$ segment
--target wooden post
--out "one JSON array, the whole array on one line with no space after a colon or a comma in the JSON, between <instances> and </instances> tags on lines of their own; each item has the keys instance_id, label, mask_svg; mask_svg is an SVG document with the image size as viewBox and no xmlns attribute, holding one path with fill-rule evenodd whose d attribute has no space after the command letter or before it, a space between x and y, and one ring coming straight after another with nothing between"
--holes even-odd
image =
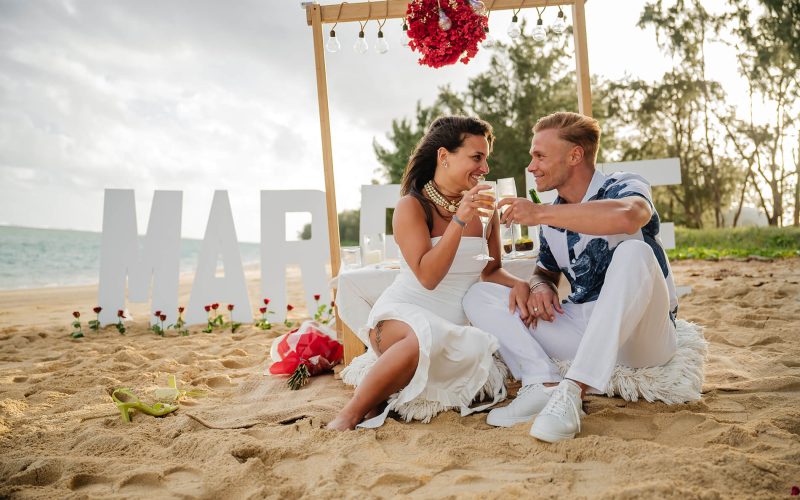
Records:
<instances>
[{"instance_id":1,"label":"wooden post","mask_svg":"<svg viewBox=\"0 0 800 500\"><path fill-rule=\"evenodd\" d=\"M581 114L592 117L592 102L587 43L585 13L585 0L576 0L572 6L573 20L573 30L577 77L578 107Z\"/></svg>"},{"instance_id":2,"label":"wooden post","mask_svg":"<svg viewBox=\"0 0 800 500\"><path fill-rule=\"evenodd\" d=\"M332 147L328 101L323 38L320 5L312 4L307 7L307 13L310 14L313 36L320 123L322 143L322 147L328 221L329 242L332 276L338 276L340 268L340 242L332 154ZM351 330L344 325L339 317L337 306L336 315L337 334L343 340L344 348L344 361L347 365L356 356L365 351L364 346Z\"/></svg>"}]
</instances>

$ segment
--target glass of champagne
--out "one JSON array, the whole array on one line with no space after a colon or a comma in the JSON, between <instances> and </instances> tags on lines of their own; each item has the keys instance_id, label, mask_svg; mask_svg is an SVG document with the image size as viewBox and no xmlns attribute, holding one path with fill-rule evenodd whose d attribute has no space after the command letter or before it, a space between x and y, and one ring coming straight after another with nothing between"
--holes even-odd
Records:
<instances>
[{"instance_id":1,"label":"glass of champagne","mask_svg":"<svg viewBox=\"0 0 800 500\"><path fill-rule=\"evenodd\" d=\"M496 206L497 190L497 186L496 182L492 181L479 180L479 184L489 186L489 189L482 190L477 193L480 196L489 196L493 198L491 202L480 200L487 205L478 209L480 220L482 224L482 233L483 249L481 254L474 256L474 260L487 261L491 261L495 259L488 254L488 246L486 238L487 227Z\"/></svg>"},{"instance_id":2,"label":"glass of champagne","mask_svg":"<svg viewBox=\"0 0 800 500\"><path fill-rule=\"evenodd\" d=\"M500 199L509 198L517 198L516 184L514 178L503 178L497 180L497 191ZM516 246L516 240L519 233L517 229L520 226L517 224L511 224L511 251L508 257L513 258L517 257Z\"/></svg>"}]
</instances>

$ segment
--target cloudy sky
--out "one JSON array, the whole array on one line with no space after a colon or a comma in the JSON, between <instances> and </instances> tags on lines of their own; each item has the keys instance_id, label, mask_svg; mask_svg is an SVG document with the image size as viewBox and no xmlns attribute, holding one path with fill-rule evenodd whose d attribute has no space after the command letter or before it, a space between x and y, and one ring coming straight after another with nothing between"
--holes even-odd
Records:
<instances>
[{"instance_id":1,"label":"cloudy sky","mask_svg":"<svg viewBox=\"0 0 800 500\"><path fill-rule=\"evenodd\" d=\"M179 1L65 0L0 0L0 224L100 231L104 188L130 188L136 191L139 232L144 232L154 189L183 190L184 196L183 236L202 238L214 189L228 189L240 240L259 241L259 189L324 189L311 30L298 0ZM471 63L437 70L419 66L413 53L399 45L400 20L389 20L383 30L392 47L388 54L357 54L350 48L357 35L358 24L341 24L336 28L344 50L326 56L338 210L360 206L359 186L376 177L372 140L384 138L393 118L413 115L417 100L429 105L441 84L463 89L469 76L485 69L489 54L481 54ZM618 78L627 73L651 80L660 77L670 64L660 53L653 33L635 27L644 0L591 0L586 4L590 71L606 78ZM733 57L723 55L712 61L711 74L726 73L736 80ZM511 11L491 14L491 31L504 40ZM368 42L375 42L376 23L367 25ZM544 14L545 22L554 19L557 10L549 7ZM524 16L535 21L535 10L525 10Z\"/></svg>"}]
</instances>

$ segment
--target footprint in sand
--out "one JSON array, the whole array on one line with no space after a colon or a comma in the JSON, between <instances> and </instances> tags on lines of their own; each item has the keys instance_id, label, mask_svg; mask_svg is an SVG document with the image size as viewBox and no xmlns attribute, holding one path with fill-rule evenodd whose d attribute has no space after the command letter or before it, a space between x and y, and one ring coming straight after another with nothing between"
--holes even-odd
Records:
<instances>
[{"instance_id":1,"label":"footprint in sand","mask_svg":"<svg viewBox=\"0 0 800 500\"><path fill-rule=\"evenodd\" d=\"M63 465L61 461L50 459L40 459L33 462L19 472L9 478L8 484L40 486L45 486L54 483L61 477L63 470Z\"/></svg>"},{"instance_id":2,"label":"footprint in sand","mask_svg":"<svg viewBox=\"0 0 800 500\"><path fill-rule=\"evenodd\" d=\"M203 377L199 378L191 381L190 384L194 386L200 384L204 384L211 388L229 387L235 385L231 382L230 377L224 375L219 375L221 376Z\"/></svg>"},{"instance_id":3,"label":"footprint in sand","mask_svg":"<svg viewBox=\"0 0 800 500\"><path fill-rule=\"evenodd\" d=\"M234 369L243 368L251 366L250 364L243 362L239 360L231 359L226 359L221 361L221 363L225 368Z\"/></svg>"},{"instance_id":4,"label":"footprint in sand","mask_svg":"<svg viewBox=\"0 0 800 500\"><path fill-rule=\"evenodd\" d=\"M182 467L175 467L162 473L150 472L135 474L122 480L119 485L119 492L124 494L142 498L157 495L165 495L171 492L183 496L201 496L206 492L202 477L199 472L193 469Z\"/></svg>"},{"instance_id":5,"label":"footprint in sand","mask_svg":"<svg viewBox=\"0 0 800 500\"><path fill-rule=\"evenodd\" d=\"M79 490L83 493L97 492L108 493L109 487L110 479L106 477L88 474L77 474L69 479L68 486L71 490L75 491Z\"/></svg>"}]
</instances>

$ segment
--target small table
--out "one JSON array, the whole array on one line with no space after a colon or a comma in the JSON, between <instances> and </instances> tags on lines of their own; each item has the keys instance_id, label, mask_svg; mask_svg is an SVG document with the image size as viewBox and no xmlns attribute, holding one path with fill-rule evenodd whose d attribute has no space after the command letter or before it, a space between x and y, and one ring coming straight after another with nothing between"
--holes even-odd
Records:
<instances>
[{"instance_id":1,"label":"small table","mask_svg":"<svg viewBox=\"0 0 800 500\"><path fill-rule=\"evenodd\" d=\"M353 332L362 326L366 324L371 308L384 290L392 283L400 271L398 263L387 262L355 269L341 269L339 276L331 281L331 287L337 289L336 300L338 316L343 324L342 335L345 346L345 363L348 364L352 358L364 351L364 345ZM527 280L532 274L536 265L536 257L529 258L503 259L502 267L517 277Z\"/></svg>"}]
</instances>

